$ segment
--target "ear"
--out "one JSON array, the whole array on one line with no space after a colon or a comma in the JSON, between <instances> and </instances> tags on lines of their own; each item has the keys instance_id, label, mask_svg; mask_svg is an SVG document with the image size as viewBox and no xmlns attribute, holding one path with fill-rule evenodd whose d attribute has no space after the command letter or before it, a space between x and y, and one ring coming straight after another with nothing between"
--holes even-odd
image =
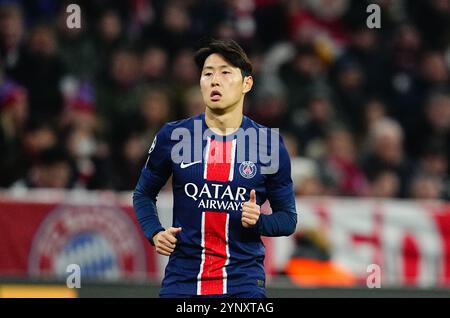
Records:
<instances>
[{"instance_id":1,"label":"ear","mask_svg":"<svg viewBox=\"0 0 450 318\"><path fill-rule=\"evenodd\" d=\"M244 94L250 91L253 85L253 77L251 76L246 76L245 78L244 76L243 87L243 94Z\"/></svg>"}]
</instances>

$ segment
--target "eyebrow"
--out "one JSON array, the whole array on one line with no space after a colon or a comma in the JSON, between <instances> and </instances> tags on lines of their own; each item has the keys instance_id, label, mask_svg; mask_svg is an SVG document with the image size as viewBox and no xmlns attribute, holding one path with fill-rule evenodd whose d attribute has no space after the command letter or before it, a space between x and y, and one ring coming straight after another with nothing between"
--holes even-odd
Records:
<instances>
[{"instance_id":1,"label":"eyebrow","mask_svg":"<svg viewBox=\"0 0 450 318\"><path fill-rule=\"evenodd\" d=\"M226 64L222 65L221 65L217 67L210 66L206 66L202 69L204 70L208 69L223 68L231 68L231 66L229 65L224 65Z\"/></svg>"}]
</instances>

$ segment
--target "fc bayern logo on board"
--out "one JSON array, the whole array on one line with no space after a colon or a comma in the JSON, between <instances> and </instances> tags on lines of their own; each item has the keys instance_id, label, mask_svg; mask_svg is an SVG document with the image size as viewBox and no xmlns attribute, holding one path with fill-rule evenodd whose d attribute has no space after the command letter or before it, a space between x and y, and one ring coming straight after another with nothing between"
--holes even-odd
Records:
<instances>
[{"instance_id":1,"label":"fc bayern logo on board","mask_svg":"<svg viewBox=\"0 0 450 318\"><path fill-rule=\"evenodd\" d=\"M71 264L76 264L80 266L82 279L90 279L113 280L124 278L129 278L146 273L146 263L144 247L134 224L124 211L117 207L97 205L62 205L49 213L34 236L29 258L29 274L35 277L58 277L62 278L67 276L66 267Z\"/></svg>"},{"instance_id":2,"label":"fc bayern logo on board","mask_svg":"<svg viewBox=\"0 0 450 318\"><path fill-rule=\"evenodd\" d=\"M256 174L257 168L255 164L253 162L249 161L245 161L241 163L239 167L239 171L242 177L249 179L254 177Z\"/></svg>"}]
</instances>

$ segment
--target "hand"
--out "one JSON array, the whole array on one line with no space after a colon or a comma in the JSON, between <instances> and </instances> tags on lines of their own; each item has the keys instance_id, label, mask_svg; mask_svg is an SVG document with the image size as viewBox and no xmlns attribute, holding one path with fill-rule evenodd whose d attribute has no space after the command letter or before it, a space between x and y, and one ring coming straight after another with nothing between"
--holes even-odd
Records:
<instances>
[{"instance_id":1,"label":"hand","mask_svg":"<svg viewBox=\"0 0 450 318\"><path fill-rule=\"evenodd\" d=\"M250 191L250 200L248 201L243 203L242 214L241 222L242 222L243 227L248 228L255 226L259 218L260 214L260 206L256 204L256 193L254 189Z\"/></svg>"},{"instance_id":2,"label":"hand","mask_svg":"<svg viewBox=\"0 0 450 318\"><path fill-rule=\"evenodd\" d=\"M155 236L154 234L153 240L156 250L156 252L162 255L166 256L170 256L170 254L174 251L177 242L176 235L182 231L182 227L174 228L175 227L170 227L164 231L158 232Z\"/></svg>"}]
</instances>

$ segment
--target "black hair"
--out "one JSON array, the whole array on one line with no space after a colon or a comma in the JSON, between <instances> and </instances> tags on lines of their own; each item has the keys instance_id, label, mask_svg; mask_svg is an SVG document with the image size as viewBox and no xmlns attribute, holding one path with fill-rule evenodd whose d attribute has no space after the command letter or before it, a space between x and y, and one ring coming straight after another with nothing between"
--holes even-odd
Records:
<instances>
[{"instance_id":1,"label":"black hair","mask_svg":"<svg viewBox=\"0 0 450 318\"><path fill-rule=\"evenodd\" d=\"M216 53L221 55L227 62L236 67L240 69L243 77L252 75L252 65L246 53L238 43L231 39L223 40L211 39L195 53L194 59L196 64L200 70L203 68L205 60L212 54Z\"/></svg>"}]
</instances>

